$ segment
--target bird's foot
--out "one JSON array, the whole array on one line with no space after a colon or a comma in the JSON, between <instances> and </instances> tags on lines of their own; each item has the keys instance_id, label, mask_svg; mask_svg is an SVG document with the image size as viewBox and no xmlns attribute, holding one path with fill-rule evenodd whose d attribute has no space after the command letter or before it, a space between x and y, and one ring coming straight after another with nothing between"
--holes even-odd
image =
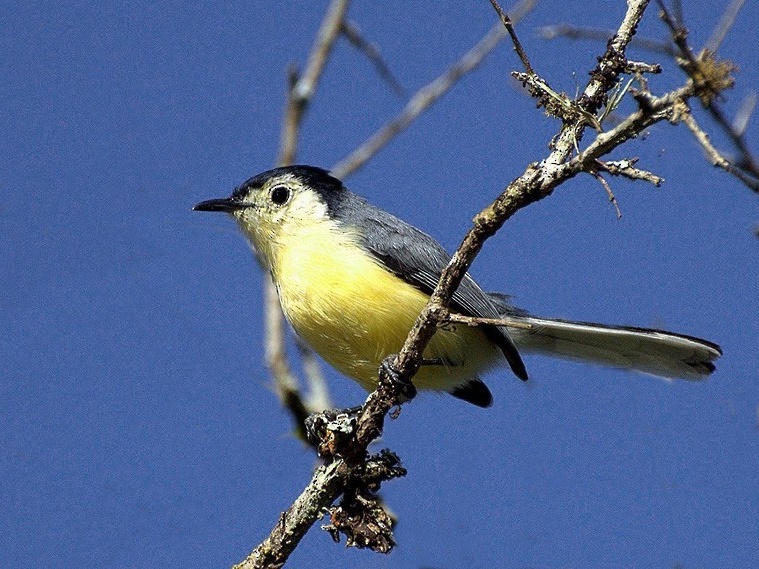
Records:
<instances>
[{"instance_id":1,"label":"bird's foot","mask_svg":"<svg viewBox=\"0 0 759 569\"><path fill-rule=\"evenodd\" d=\"M417 390L410 379L402 378L394 364L396 356L392 355L383 359L380 368L382 374L391 381L403 401L407 401L412 399L417 395Z\"/></svg>"}]
</instances>

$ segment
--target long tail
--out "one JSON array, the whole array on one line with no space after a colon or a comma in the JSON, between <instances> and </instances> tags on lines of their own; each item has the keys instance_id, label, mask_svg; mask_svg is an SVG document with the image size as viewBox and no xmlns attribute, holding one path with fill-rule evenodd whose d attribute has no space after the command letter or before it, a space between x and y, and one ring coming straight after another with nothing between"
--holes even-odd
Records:
<instances>
[{"instance_id":1,"label":"long tail","mask_svg":"<svg viewBox=\"0 0 759 569\"><path fill-rule=\"evenodd\" d=\"M530 328L509 328L510 335L521 353L535 353L626 369L630 369L664 378L698 380L705 378L715 369L714 361L723 354L718 345L702 339L655 329L603 325L599 324L533 317L525 314L510 314L509 317L528 324Z\"/></svg>"}]
</instances>

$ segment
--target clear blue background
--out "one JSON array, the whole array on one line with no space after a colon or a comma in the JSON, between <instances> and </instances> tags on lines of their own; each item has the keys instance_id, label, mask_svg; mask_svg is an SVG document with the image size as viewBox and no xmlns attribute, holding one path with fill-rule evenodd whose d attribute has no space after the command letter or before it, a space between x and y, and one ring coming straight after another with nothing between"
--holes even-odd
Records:
<instances>
[{"instance_id":1,"label":"clear blue background","mask_svg":"<svg viewBox=\"0 0 759 569\"><path fill-rule=\"evenodd\" d=\"M227 218L190 211L196 201L228 195L236 184L273 164L279 137L286 65L305 61L326 1L253 3L3 3L0 11L0 563L4 567L224 567L240 560L261 540L310 478L315 456L290 435L290 418L279 408L262 361L260 288L263 278L242 238ZM401 454L410 476L387 485L383 494L400 519L397 550L388 556L343 548L315 526L291 560L292 567L759 567L759 365L757 196L708 164L687 130L663 124L613 157L641 156L641 166L667 178L663 188L611 179L625 217L618 222L601 185L584 175L513 218L477 259L472 271L486 289L510 291L518 304L540 314L616 323L658 326L715 340L725 348L716 373L706 383L668 383L643 376L534 357L527 360L532 379L526 386L504 371L487 378L497 402L485 411L447 397L424 394L387 426L383 443ZM505 43L451 93L348 182L354 190L438 237L451 250L457 246L472 217L530 162L544 157L558 121L545 117L508 77L520 65ZM411 93L435 77L481 37L495 20L488 1L355 3L349 12ZM299 161L328 167L335 163L404 105L345 40L339 42L304 125ZM595 42L542 41L537 26L562 22L610 28L619 22L625 3L543 1L518 29L535 66L555 87L574 94L603 47ZM732 113L757 84L756 3L748 2L722 52L739 64L738 84L723 100ZM705 42L721 10L723 2L685 7L695 46ZM327 369L337 404L358 404L365 394L356 386ZM640 31L651 38L666 34L652 7ZM670 67L650 83L658 93L682 80ZM759 148L756 116L747 136ZM656 56L632 51L632 58L656 60Z\"/></svg>"}]
</instances>

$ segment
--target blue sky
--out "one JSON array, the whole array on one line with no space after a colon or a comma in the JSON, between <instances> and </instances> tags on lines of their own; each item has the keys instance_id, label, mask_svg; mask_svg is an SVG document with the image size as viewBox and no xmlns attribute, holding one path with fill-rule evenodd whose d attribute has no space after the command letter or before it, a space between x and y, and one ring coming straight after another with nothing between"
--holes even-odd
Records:
<instances>
[{"instance_id":1,"label":"blue sky","mask_svg":"<svg viewBox=\"0 0 759 569\"><path fill-rule=\"evenodd\" d=\"M310 478L315 456L290 435L290 421L276 402L262 360L260 289L262 277L245 242L228 219L190 211L196 201L227 195L237 183L273 165L278 142L286 66L304 61L326 2L259 3L7 3L0 7L0 235L0 563L5 567L219 567L239 561L259 542ZM485 289L513 293L516 304L542 315L665 328L717 341L726 352L710 381L678 383L536 357L526 358L532 380L524 385L505 370L487 376L496 404L486 411L443 396L423 394L388 424L382 444L398 452L409 470L408 478L388 484L383 494L400 520L397 550L388 557L343 548L315 526L291 560L292 566L354 567L750 567L759 565L758 284L757 196L706 162L686 129L660 124L614 158L641 156L641 166L666 178L663 188L611 180L624 217L618 221L601 185L588 176L575 179L548 199L517 214L487 246L471 270ZM485 63L347 183L356 192L436 236L450 251L457 246L472 217L530 162L542 158L556 126L508 78L519 62L505 43ZM349 12L410 92L431 80L482 36L495 19L488 1L356 3ZM362 57L341 40L305 121L299 161L328 168L404 106ZM535 68L557 88L574 94L602 47L592 42L548 42L537 37L536 27L559 22L610 27L622 17L624 2L571 3L544 1L518 28ZM738 84L723 101L732 112L757 84L759 58L754 47L758 7L748 2L722 53L739 64ZM696 46L707 39L719 11L711 5L685 7ZM335 402L348 406L363 400L361 388L325 368ZM650 85L659 92L682 80L670 67ZM665 33L651 9L640 31L649 37ZM756 118L747 133L752 147L759 149Z\"/></svg>"}]
</instances>

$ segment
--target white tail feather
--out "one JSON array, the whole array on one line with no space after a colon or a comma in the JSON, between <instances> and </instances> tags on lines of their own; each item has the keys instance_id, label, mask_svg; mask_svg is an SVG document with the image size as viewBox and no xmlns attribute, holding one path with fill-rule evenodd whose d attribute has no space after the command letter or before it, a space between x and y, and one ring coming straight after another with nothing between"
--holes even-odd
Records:
<instances>
[{"instance_id":1,"label":"white tail feather","mask_svg":"<svg viewBox=\"0 0 759 569\"><path fill-rule=\"evenodd\" d=\"M705 378L715 369L713 362L722 355L721 349L715 344L701 339L654 329L609 326L582 322L576 322L527 316L519 316L515 318L530 325L530 329L509 328L509 332L520 352L525 353L535 353L626 369L630 369L664 378L698 380Z\"/></svg>"}]
</instances>

